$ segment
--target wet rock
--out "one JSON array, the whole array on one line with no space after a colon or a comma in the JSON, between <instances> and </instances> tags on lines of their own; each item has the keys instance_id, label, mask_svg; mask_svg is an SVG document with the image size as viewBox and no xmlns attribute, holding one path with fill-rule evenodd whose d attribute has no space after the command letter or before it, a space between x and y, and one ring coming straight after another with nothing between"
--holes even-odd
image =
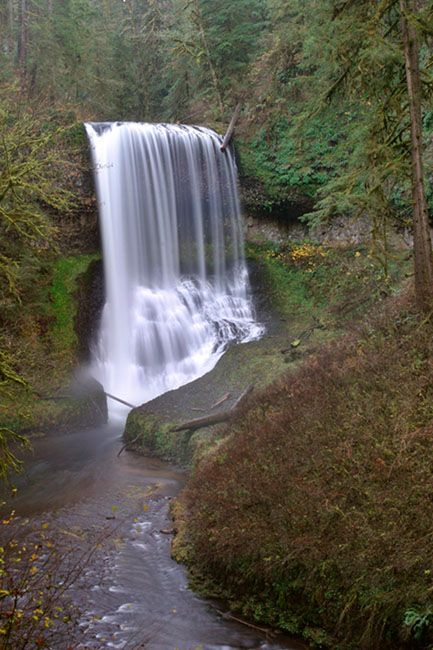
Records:
<instances>
[{"instance_id":1,"label":"wet rock","mask_svg":"<svg viewBox=\"0 0 433 650\"><path fill-rule=\"evenodd\" d=\"M35 426L25 427L25 433L41 432L48 433L64 433L99 426L107 422L107 400L102 385L91 377L80 376L73 379L68 387L58 389L54 395L42 397L40 401L34 404L34 416Z\"/></svg>"},{"instance_id":2,"label":"wet rock","mask_svg":"<svg viewBox=\"0 0 433 650\"><path fill-rule=\"evenodd\" d=\"M77 352L79 361L84 363L89 361L92 348L95 344L105 299L105 288L103 266L102 260L98 259L90 263L85 273L77 278L77 289L75 295L77 309L74 321L74 328L77 336L78 344L78 348Z\"/></svg>"}]
</instances>

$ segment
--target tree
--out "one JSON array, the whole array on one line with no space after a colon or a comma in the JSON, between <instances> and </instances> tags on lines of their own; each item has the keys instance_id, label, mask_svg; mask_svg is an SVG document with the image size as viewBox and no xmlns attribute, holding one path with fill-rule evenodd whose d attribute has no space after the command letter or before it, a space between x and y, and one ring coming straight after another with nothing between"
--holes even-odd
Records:
<instances>
[{"instance_id":1,"label":"tree","mask_svg":"<svg viewBox=\"0 0 433 650\"><path fill-rule=\"evenodd\" d=\"M415 283L417 300L420 307L425 310L432 307L433 297L433 264L432 247L429 227L427 203L425 198L424 183L423 160L422 156L423 148L422 117L422 93L419 62L419 42L416 24L414 21L416 16L416 7L413 0L400 0L402 34L403 38L405 63L411 125L412 183L414 247L415 277Z\"/></svg>"},{"instance_id":2,"label":"tree","mask_svg":"<svg viewBox=\"0 0 433 650\"><path fill-rule=\"evenodd\" d=\"M51 247L55 232L49 216L50 211L66 211L71 203L71 197L59 181L63 170L61 140L64 128L42 122L32 113L26 110L20 111L20 93L13 88L2 87L0 106L0 482L6 480L9 471L18 467L18 460L11 448L11 444L25 445L27 440L2 423L3 402L13 387L28 389L27 383L16 370L13 355L8 347L12 332L19 326L23 301L33 289L42 258L46 258Z\"/></svg>"},{"instance_id":3,"label":"tree","mask_svg":"<svg viewBox=\"0 0 433 650\"><path fill-rule=\"evenodd\" d=\"M27 0L19 0L18 11L19 32L18 33L17 62L23 79L25 79L27 74L28 28L28 11Z\"/></svg>"},{"instance_id":4,"label":"tree","mask_svg":"<svg viewBox=\"0 0 433 650\"><path fill-rule=\"evenodd\" d=\"M171 44L167 72L167 97L165 104L169 109L171 115L176 115L179 98L183 106L188 105L190 114L212 121L220 121L230 115L235 105L240 98L250 92L248 83L250 64L263 46L263 37L267 28L267 3L263 0L240 0L235 3L225 0L192 0L186 4L178 0L173 0L173 14L175 18L172 22L168 36Z\"/></svg>"},{"instance_id":5,"label":"tree","mask_svg":"<svg viewBox=\"0 0 433 650\"><path fill-rule=\"evenodd\" d=\"M297 69L304 72L316 96L306 94L304 115L294 121L300 148L304 146L305 129L313 115L321 115L327 105L342 106L347 120L344 139L346 154L340 173L328 179L320 190L320 196L311 217L319 220L337 213L363 212L371 216L375 238L381 239L383 250L378 253L386 267L386 242L387 222L400 214L412 214L417 302L422 309L427 309L433 296L433 269L426 200L423 187L422 147L422 99L433 89L433 81L430 71L432 58L430 49L420 46L420 40L433 32L433 12L426 2L422 7L411 0L382 0L376 3L369 0L346 1L328 0L324 2L313 1L306 8L294 1L291 6L296 8L296 19L308 27ZM335 147L335 153L341 156L341 148ZM321 58L316 57L320 47Z\"/></svg>"}]
</instances>

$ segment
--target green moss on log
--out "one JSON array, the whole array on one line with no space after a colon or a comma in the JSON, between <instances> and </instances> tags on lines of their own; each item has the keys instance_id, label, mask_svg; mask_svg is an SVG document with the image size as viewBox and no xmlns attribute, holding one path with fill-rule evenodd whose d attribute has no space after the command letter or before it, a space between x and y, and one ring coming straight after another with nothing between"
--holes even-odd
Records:
<instances>
[{"instance_id":1,"label":"green moss on log","mask_svg":"<svg viewBox=\"0 0 433 650\"><path fill-rule=\"evenodd\" d=\"M189 445L191 435L187 432L172 432L171 430L175 425L172 421L168 421L161 416L148 411L144 406L131 411L128 416L124 434L124 439L127 445L145 454L157 456L164 459L175 460L182 462L188 462L191 456L191 452Z\"/></svg>"}]
</instances>

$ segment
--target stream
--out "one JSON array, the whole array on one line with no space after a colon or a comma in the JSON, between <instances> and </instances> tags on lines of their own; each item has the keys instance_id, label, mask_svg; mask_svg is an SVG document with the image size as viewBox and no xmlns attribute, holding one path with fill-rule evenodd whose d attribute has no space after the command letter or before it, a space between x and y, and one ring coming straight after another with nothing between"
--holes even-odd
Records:
<instances>
[{"instance_id":1,"label":"stream","mask_svg":"<svg viewBox=\"0 0 433 650\"><path fill-rule=\"evenodd\" d=\"M188 588L186 570L170 558L172 523L169 516L169 501L178 493L185 481L184 472L157 459L142 457L126 451L117 456L121 443L119 427L108 425L100 428L34 440L32 452L27 455L24 471L15 481L18 491L13 505L17 513L17 524L42 525L54 533L59 544L72 544L72 555L82 558L82 571L69 590L78 613L73 628L73 638L59 639L51 647L59 650L109 648L162 650L297 649L304 647L279 635L270 638L266 634L221 616L222 606L199 598Z\"/></svg>"}]
</instances>

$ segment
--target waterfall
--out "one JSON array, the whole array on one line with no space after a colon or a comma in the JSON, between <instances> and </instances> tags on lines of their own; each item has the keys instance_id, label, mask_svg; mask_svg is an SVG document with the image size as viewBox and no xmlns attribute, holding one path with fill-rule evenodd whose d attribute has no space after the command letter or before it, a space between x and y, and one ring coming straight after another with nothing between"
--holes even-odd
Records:
<instances>
[{"instance_id":1,"label":"waterfall","mask_svg":"<svg viewBox=\"0 0 433 650\"><path fill-rule=\"evenodd\" d=\"M98 339L93 351L92 371L108 392L137 405L199 377L212 369L231 341L246 342L259 337L263 329L255 321L249 293L248 277L244 257L235 161L231 152L220 152L221 138L207 128L176 125L127 123L87 123L86 128L91 146L101 226L106 287L106 302L102 315Z\"/></svg>"}]
</instances>

